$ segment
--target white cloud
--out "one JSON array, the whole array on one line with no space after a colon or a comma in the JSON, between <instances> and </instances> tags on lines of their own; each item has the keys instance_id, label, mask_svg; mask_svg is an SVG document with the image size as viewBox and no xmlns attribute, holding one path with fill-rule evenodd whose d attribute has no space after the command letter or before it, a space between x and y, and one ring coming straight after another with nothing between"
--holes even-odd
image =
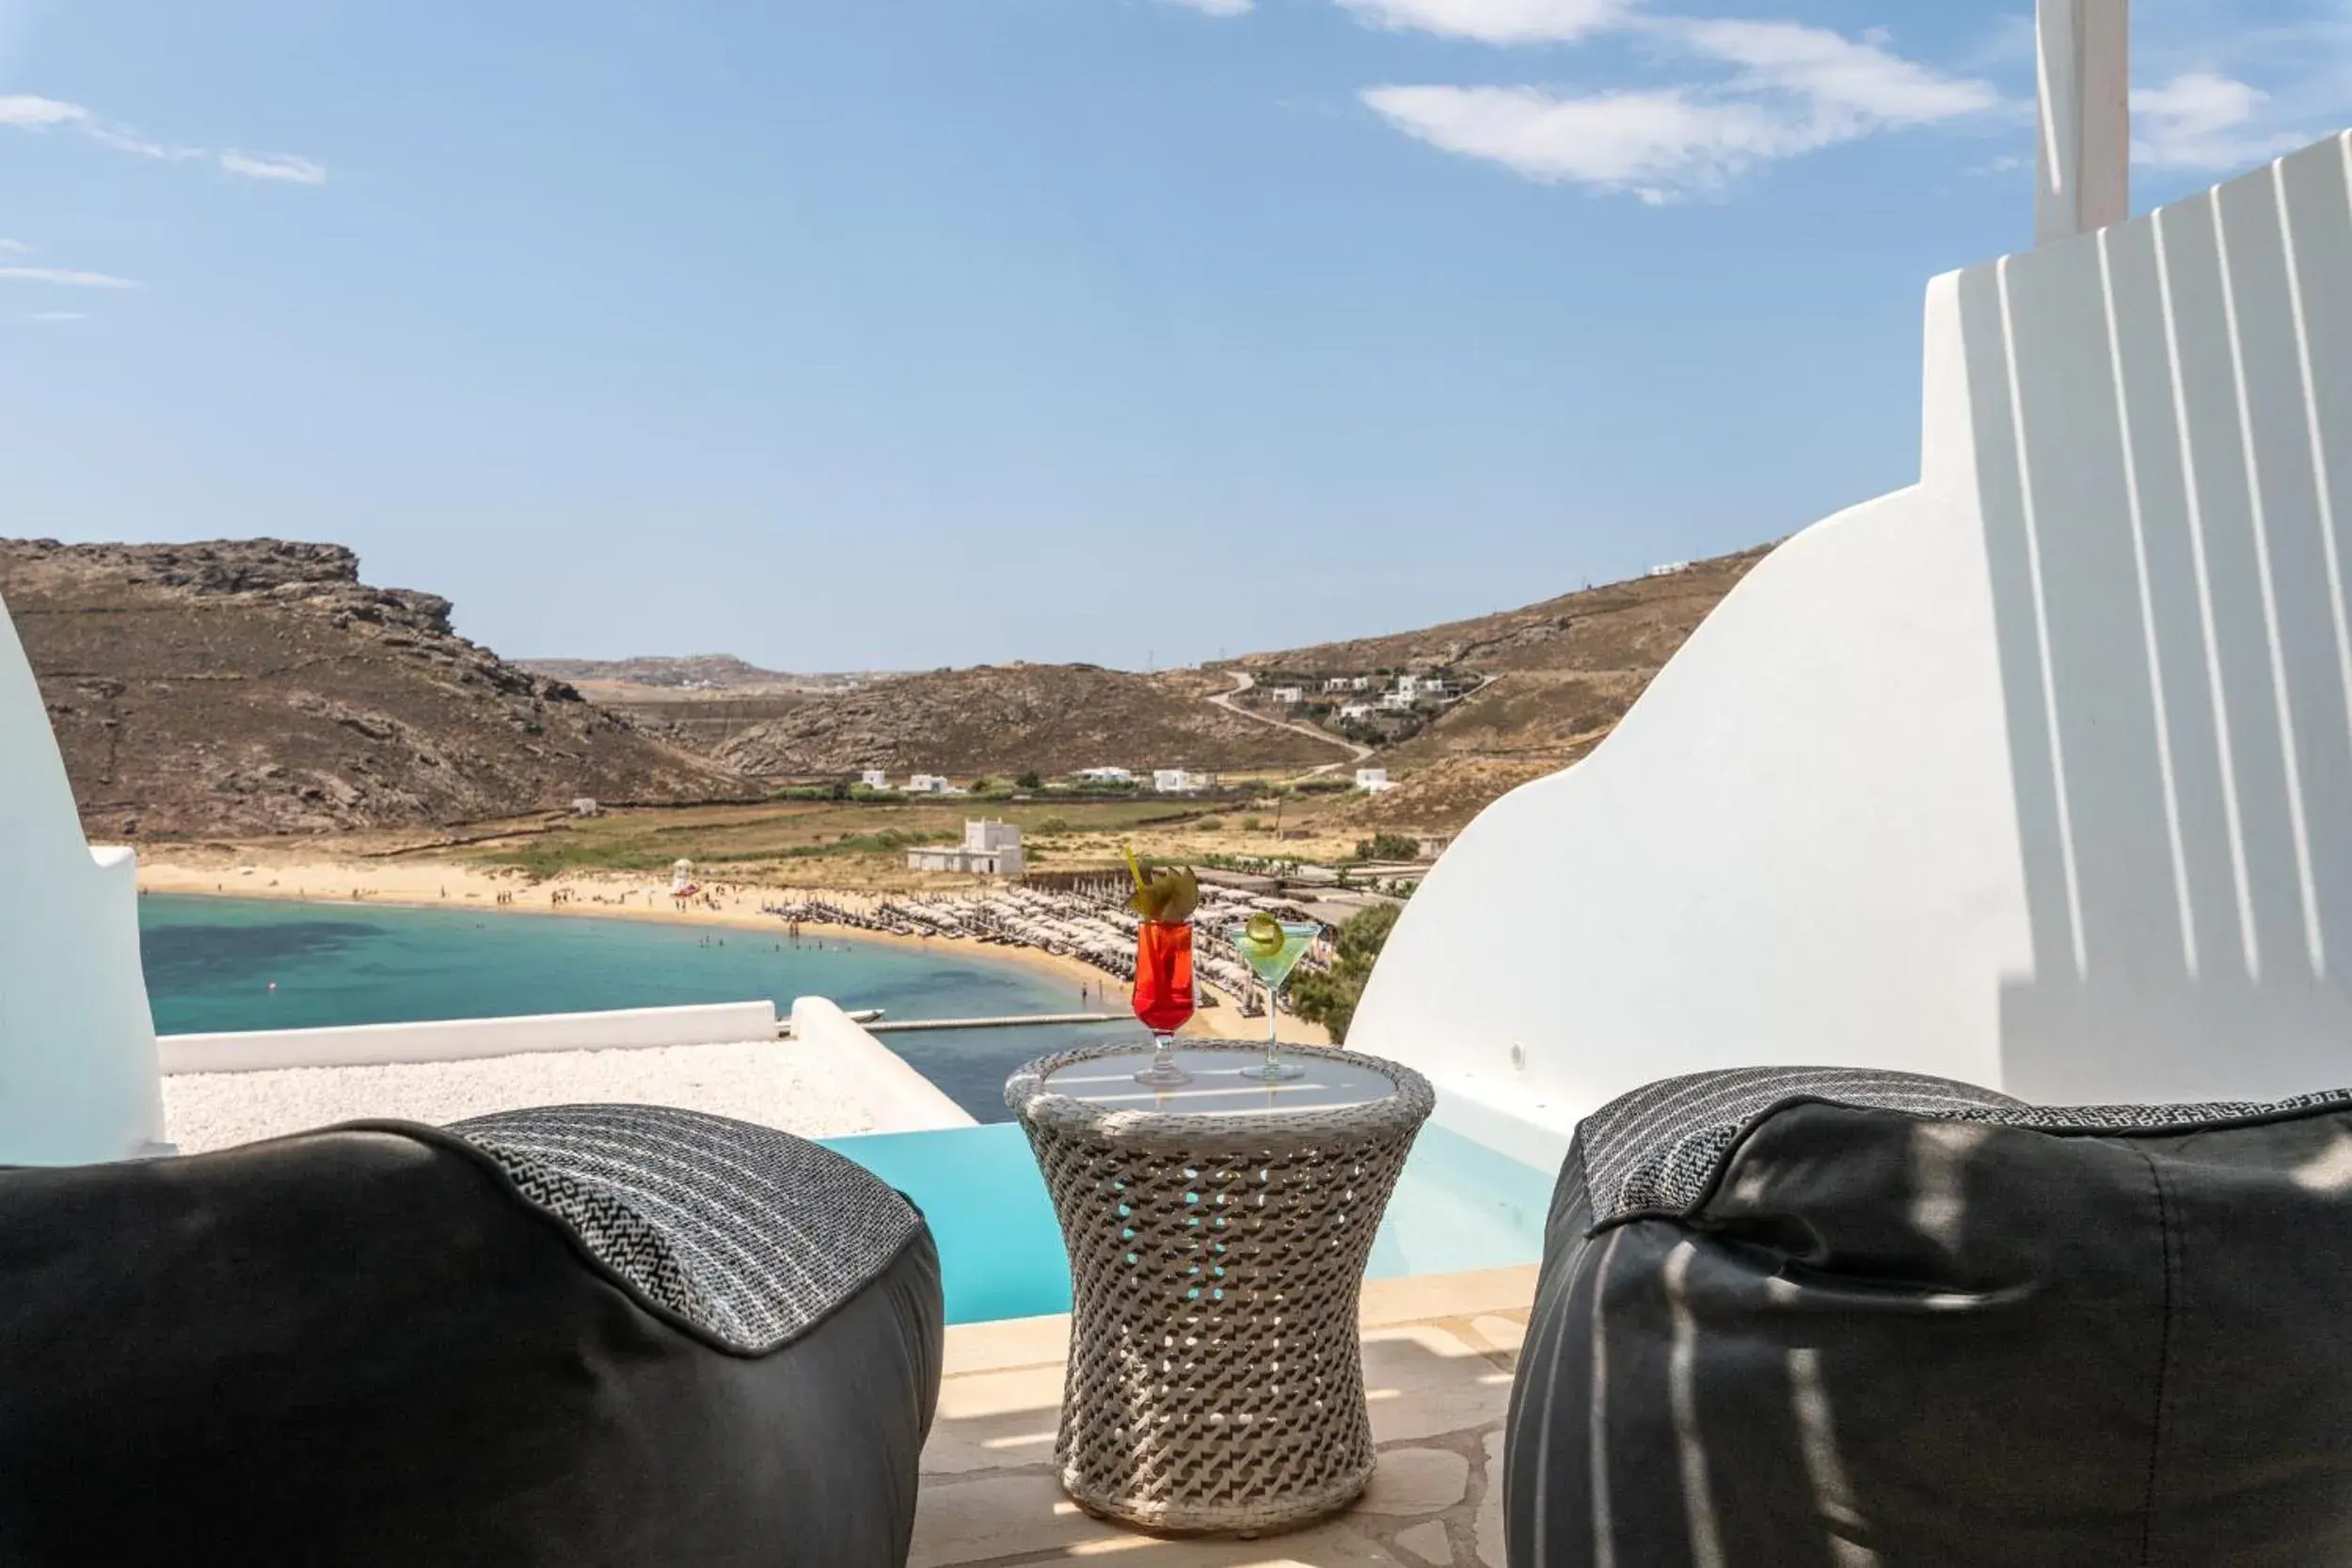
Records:
<instances>
[{"instance_id":1,"label":"white cloud","mask_svg":"<svg viewBox=\"0 0 2352 1568\"><path fill-rule=\"evenodd\" d=\"M1741 70L1734 88L1790 93L1826 117L1852 116L1867 128L1922 124L1987 111L1999 105L1999 93L1984 81L1947 76L1892 53L1886 34L1875 30L1858 41L1830 30L1791 22L1723 20L1665 23L1667 32L1698 51Z\"/></svg>"},{"instance_id":2,"label":"white cloud","mask_svg":"<svg viewBox=\"0 0 2352 1568\"><path fill-rule=\"evenodd\" d=\"M0 126L42 132L60 125L74 127L101 147L169 163L215 157L220 168L242 177L304 184L322 184L327 177L323 165L295 155L250 155L231 149L215 155L203 148L154 142L122 125L105 120L81 104L28 95L0 96ZM1191 0L1211 7L1232 4L1234 0ZM1240 0L1245 9L1249 0Z\"/></svg>"},{"instance_id":3,"label":"white cloud","mask_svg":"<svg viewBox=\"0 0 2352 1568\"><path fill-rule=\"evenodd\" d=\"M95 289L134 290L144 286L137 281L98 272L17 265L0 266L0 280L28 281Z\"/></svg>"},{"instance_id":4,"label":"white cloud","mask_svg":"<svg viewBox=\"0 0 2352 1568\"><path fill-rule=\"evenodd\" d=\"M90 118L88 111L80 105L29 95L0 95L0 125L32 129L45 129L55 125L87 123Z\"/></svg>"},{"instance_id":5,"label":"white cloud","mask_svg":"<svg viewBox=\"0 0 2352 1568\"><path fill-rule=\"evenodd\" d=\"M24 255L33 253L35 246L11 239L0 238L0 254Z\"/></svg>"},{"instance_id":6,"label":"white cloud","mask_svg":"<svg viewBox=\"0 0 2352 1568\"><path fill-rule=\"evenodd\" d=\"M1416 30L1499 44L1569 40L1584 37L1615 24L1629 13L1628 0L1338 0L1367 24L1393 30Z\"/></svg>"},{"instance_id":7,"label":"white cloud","mask_svg":"<svg viewBox=\"0 0 2352 1568\"><path fill-rule=\"evenodd\" d=\"M1660 202L1711 191L1759 166L1885 130L1944 121L1996 108L2000 96L1988 83L1948 76L1893 54L1882 34L1858 40L1793 23L1659 19L1633 24L1645 35L1734 71L1728 80L1585 94L1560 94L1530 87L1412 86L1373 87L1363 102L1399 129L1450 151L1498 162L1532 180L1572 182Z\"/></svg>"},{"instance_id":8,"label":"white cloud","mask_svg":"<svg viewBox=\"0 0 2352 1568\"><path fill-rule=\"evenodd\" d=\"M1757 162L1800 151L1801 130L1753 103L1698 103L1682 87L1563 98L1527 87L1378 87L1364 93L1364 101L1399 129L1450 151L1497 162L1532 180L1578 182L1607 191L1631 192L1653 203L1714 184Z\"/></svg>"},{"instance_id":9,"label":"white cloud","mask_svg":"<svg viewBox=\"0 0 2352 1568\"><path fill-rule=\"evenodd\" d=\"M2161 87L2135 89L2131 94L2135 134L2132 151L2135 162L2153 167L2215 172L2233 170L2293 150L2312 138L2297 131L2265 131L2260 127L2271 96L2245 82L2208 71L2182 72Z\"/></svg>"},{"instance_id":10,"label":"white cloud","mask_svg":"<svg viewBox=\"0 0 2352 1568\"><path fill-rule=\"evenodd\" d=\"M204 156L204 149L168 145L153 142L119 128L92 120L84 123L85 132L91 139L107 148L162 161L183 161Z\"/></svg>"},{"instance_id":11,"label":"white cloud","mask_svg":"<svg viewBox=\"0 0 2352 1568\"><path fill-rule=\"evenodd\" d=\"M30 322L46 323L57 323L78 321L88 319L85 312L63 310L27 312L24 319Z\"/></svg>"},{"instance_id":12,"label":"white cloud","mask_svg":"<svg viewBox=\"0 0 2352 1568\"><path fill-rule=\"evenodd\" d=\"M1232 17L1248 13L1253 8L1255 0L1167 0L1167 3L1174 4L1204 14L1219 17Z\"/></svg>"},{"instance_id":13,"label":"white cloud","mask_svg":"<svg viewBox=\"0 0 2352 1568\"><path fill-rule=\"evenodd\" d=\"M311 160L293 155L250 155L230 149L219 154L218 163L227 171L246 178L315 185L324 183L327 177L326 167Z\"/></svg>"}]
</instances>

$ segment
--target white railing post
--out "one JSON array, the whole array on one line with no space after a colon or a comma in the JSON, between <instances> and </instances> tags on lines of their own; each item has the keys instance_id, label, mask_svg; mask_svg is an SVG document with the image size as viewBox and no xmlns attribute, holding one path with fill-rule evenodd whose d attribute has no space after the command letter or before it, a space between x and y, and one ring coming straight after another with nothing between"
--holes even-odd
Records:
<instances>
[{"instance_id":1,"label":"white railing post","mask_svg":"<svg viewBox=\"0 0 2352 1568\"><path fill-rule=\"evenodd\" d=\"M2036 244L2047 244L2122 221L2129 215L2129 0L2039 0L2037 19L2039 104Z\"/></svg>"}]
</instances>

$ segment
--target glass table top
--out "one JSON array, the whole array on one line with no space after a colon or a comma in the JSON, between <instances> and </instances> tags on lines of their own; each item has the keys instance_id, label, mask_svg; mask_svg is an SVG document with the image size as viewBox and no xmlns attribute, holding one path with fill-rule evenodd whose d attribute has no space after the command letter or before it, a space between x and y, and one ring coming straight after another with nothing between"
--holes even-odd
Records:
<instances>
[{"instance_id":1,"label":"glass table top","mask_svg":"<svg viewBox=\"0 0 2352 1568\"><path fill-rule=\"evenodd\" d=\"M1152 1047L1140 1043L1134 1051L1067 1065L1053 1071L1044 1081L1044 1090L1108 1109L1204 1115L1323 1110L1366 1105L1394 1096L1397 1086L1382 1072L1336 1059L1320 1051L1284 1049L1281 1061L1306 1069L1304 1077L1277 1084L1260 1083L1241 1076L1241 1069L1263 1063L1263 1050L1236 1047L1213 1050L1179 1048L1173 1054L1176 1065L1192 1077L1190 1083L1171 1088L1155 1088L1136 1083L1133 1074L1152 1060Z\"/></svg>"}]
</instances>

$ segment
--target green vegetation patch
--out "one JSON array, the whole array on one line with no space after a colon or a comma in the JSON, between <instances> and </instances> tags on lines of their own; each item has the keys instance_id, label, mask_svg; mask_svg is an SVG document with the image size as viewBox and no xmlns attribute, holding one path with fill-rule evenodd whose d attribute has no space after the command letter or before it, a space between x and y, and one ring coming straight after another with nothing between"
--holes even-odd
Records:
<instances>
[{"instance_id":1,"label":"green vegetation patch","mask_svg":"<svg viewBox=\"0 0 2352 1568\"><path fill-rule=\"evenodd\" d=\"M1290 993L1293 1008L1301 1019L1324 1025L1335 1043L1343 1043L1354 1013L1378 957L1401 912L1398 907L1379 904L1352 916L1338 929L1334 965L1326 971L1302 973L1291 983Z\"/></svg>"}]
</instances>

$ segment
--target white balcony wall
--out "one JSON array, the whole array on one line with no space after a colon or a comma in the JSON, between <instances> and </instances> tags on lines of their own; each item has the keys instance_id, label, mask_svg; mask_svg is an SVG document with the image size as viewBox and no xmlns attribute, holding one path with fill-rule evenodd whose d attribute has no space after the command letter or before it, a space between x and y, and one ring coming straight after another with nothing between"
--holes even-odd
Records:
<instances>
[{"instance_id":1,"label":"white balcony wall","mask_svg":"<svg viewBox=\"0 0 2352 1568\"><path fill-rule=\"evenodd\" d=\"M1349 1043L1421 1065L1454 1098L1554 1130L1646 1079L1743 1062L1858 1063L1941 1073L2053 1101L2273 1097L2352 1081L2352 632L2345 580L2352 555L2352 144L2337 137L2152 215L1936 280L1929 287L1922 481L1791 538L1726 598L1588 761L1497 801L1460 837L1410 904L1369 987Z\"/></svg>"},{"instance_id":2,"label":"white balcony wall","mask_svg":"<svg viewBox=\"0 0 2352 1568\"><path fill-rule=\"evenodd\" d=\"M0 1164L53 1164L122 1158L157 1147L164 1134L155 1037L140 963L135 855L128 848L87 847L41 698L6 606L0 603Z\"/></svg>"}]
</instances>

